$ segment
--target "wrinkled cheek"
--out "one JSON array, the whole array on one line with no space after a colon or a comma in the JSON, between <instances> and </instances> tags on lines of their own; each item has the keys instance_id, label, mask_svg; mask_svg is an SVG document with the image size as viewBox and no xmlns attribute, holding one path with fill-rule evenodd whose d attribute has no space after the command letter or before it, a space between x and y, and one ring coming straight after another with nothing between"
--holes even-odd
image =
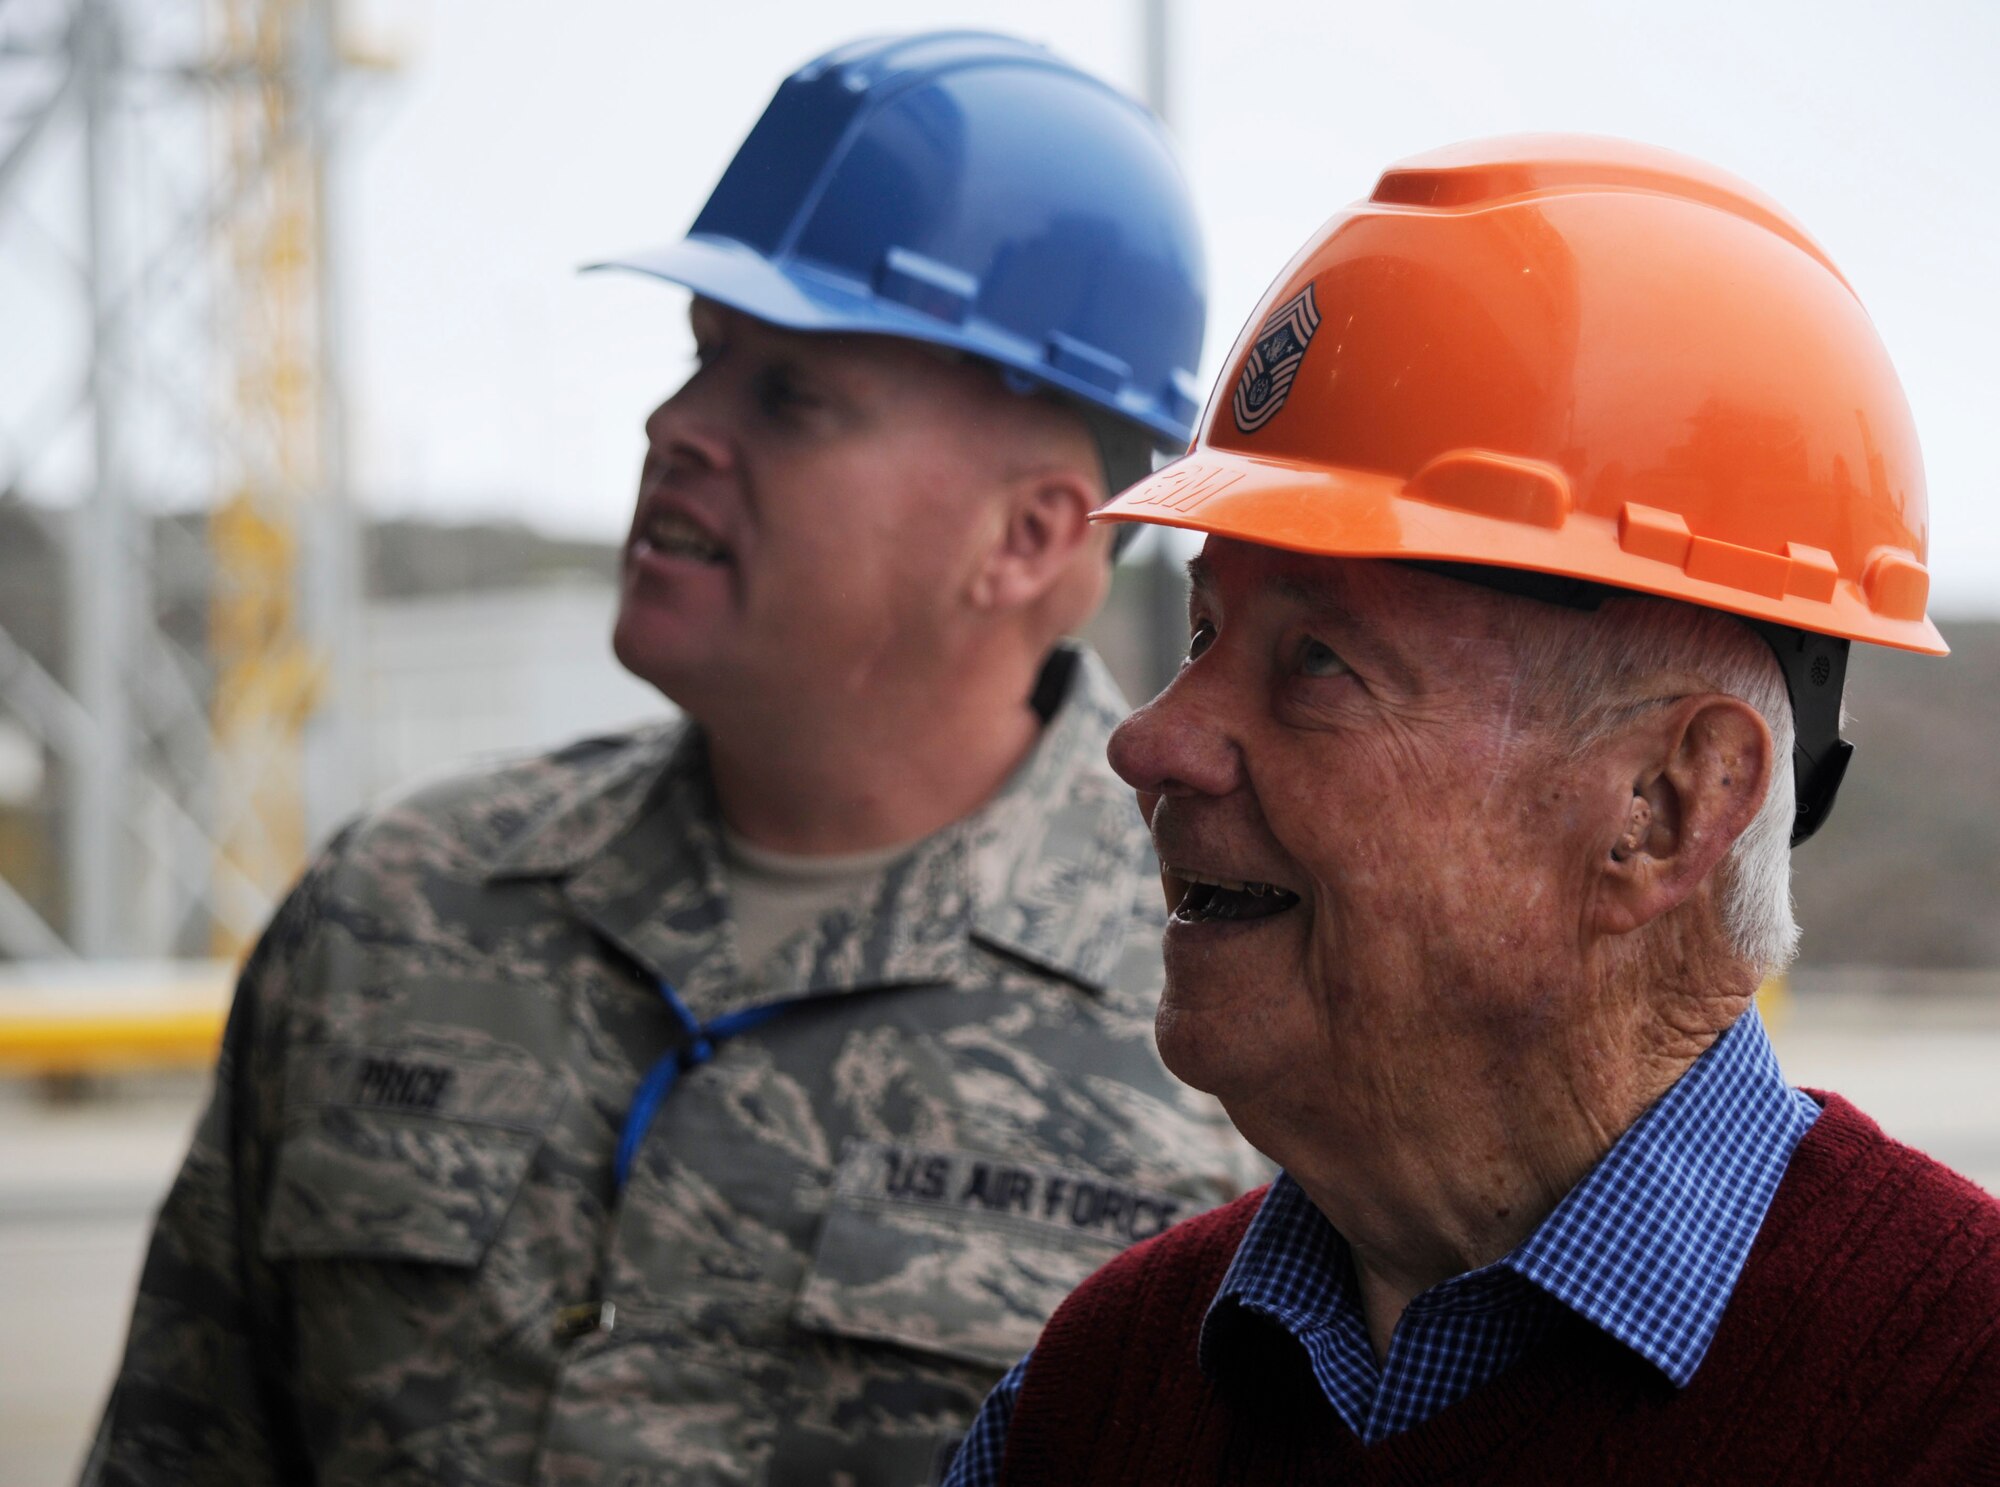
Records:
<instances>
[{"instance_id":1,"label":"wrinkled cheek","mask_svg":"<svg viewBox=\"0 0 2000 1487\"><path fill-rule=\"evenodd\" d=\"M1311 908L1311 916L1298 949L1297 974L1309 993L1316 1020L1325 1031L1352 1022L1383 981L1382 972L1388 936L1376 910L1350 900L1333 901L1323 891Z\"/></svg>"},{"instance_id":2,"label":"wrinkled cheek","mask_svg":"<svg viewBox=\"0 0 2000 1487\"><path fill-rule=\"evenodd\" d=\"M1332 1020L1375 1020L1406 1011L1425 996L1430 983L1451 979L1448 968L1464 959L1458 943L1464 932L1463 918L1439 882L1413 879L1407 872L1374 871L1366 865L1343 875L1341 888L1316 906L1308 945L1309 977Z\"/></svg>"}]
</instances>

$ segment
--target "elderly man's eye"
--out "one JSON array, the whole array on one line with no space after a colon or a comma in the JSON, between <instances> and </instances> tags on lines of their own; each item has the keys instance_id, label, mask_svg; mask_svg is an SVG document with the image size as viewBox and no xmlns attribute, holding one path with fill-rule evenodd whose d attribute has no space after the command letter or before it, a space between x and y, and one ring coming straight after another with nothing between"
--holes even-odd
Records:
<instances>
[{"instance_id":1,"label":"elderly man's eye","mask_svg":"<svg viewBox=\"0 0 2000 1487\"><path fill-rule=\"evenodd\" d=\"M1332 677L1348 673L1351 669L1341 657L1329 647L1317 640L1307 639L1302 643L1299 660L1300 670L1308 676L1319 677Z\"/></svg>"},{"instance_id":2,"label":"elderly man's eye","mask_svg":"<svg viewBox=\"0 0 2000 1487\"><path fill-rule=\"evenodd\" d=\"M1205 620L1194 624L1185 658L1189 661L1196 659L1208 649L1216 637L1215 627Z\"/></svg>"}]
</instances>

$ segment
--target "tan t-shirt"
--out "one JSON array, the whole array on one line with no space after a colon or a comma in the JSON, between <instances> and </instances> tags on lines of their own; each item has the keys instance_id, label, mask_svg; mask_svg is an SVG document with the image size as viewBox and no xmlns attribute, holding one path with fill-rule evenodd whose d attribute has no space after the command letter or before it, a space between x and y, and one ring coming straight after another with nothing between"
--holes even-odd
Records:
<instances>
[{"instance_id":1,"label":"tan t-shirt","mask_svg":"<svg viewBox=\"0 0 2000 1487\"><path fill-rule=\"evenodd\" d=\"M741 968L747 973L756 971L780 945L836 908L872 902L884 871L917 844L906 843L862 853L833 856L799 856L756 846L723 824L720 837Z\"/></svg>"}]
</instances>

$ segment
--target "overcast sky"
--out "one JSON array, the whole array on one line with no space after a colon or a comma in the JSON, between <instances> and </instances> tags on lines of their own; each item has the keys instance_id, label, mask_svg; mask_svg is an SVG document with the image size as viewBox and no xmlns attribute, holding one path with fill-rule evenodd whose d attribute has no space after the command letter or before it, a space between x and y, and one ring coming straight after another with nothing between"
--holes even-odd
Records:
<instances>
[{"instance_id":1,"label":"overcast sky","mask_svg":"<svg viewBox=\"0 0 2000 1487\"><path fill-rule=\"evenodd\" d=\"M1900 5L1769 0L1656 4L1465 0L1360 5L1297 0L1181 0L1174 13L1171 107L1210 248L1211 310L1205 378L1271 277L1320 221L1367 190L1387 162L1460 138L1526 130L1579 130L1635 137L1713 160L1767 190L1804 220L1858 288L1904 377L1925 449L1932 503L1934 600L1947 613L2000 612L2000 503L1992 500L2000 282L2000 6L1989 0L1914 0ZM359 40L400 54L401 70L352 99L340 193L355 488L377 508L449 518L507 513L551 530L607 536L621 530L641 449L641 418L686 370L685 295L646 279L573 273L590 258L679 237L781 77L812 55L851 36L967 23L1025 34L1136 92L1140 81L1139 0L1023 0L942 8L909 0L742 0L732 5L599 0L376 0L349 11Z\"/></svg>"}]
</instances>

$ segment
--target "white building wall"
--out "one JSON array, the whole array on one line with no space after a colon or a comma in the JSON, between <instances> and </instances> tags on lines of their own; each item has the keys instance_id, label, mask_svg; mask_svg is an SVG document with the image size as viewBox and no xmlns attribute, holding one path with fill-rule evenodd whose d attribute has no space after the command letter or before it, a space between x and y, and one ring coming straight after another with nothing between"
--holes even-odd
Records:
<instances>
[{"instance_id":1,"label":"white building wall","mask_svg":"<svg viewBox=\"0 0 2000 1487\"><path fill-rule=\"evenodd\" d=\"M576 738L667 716L673 710L657 692L623 672L609 649L617 592L609 585L578 582L370 604L364 623L363 658L364 700L356 731L363 753L360 785L370 802L490 756L548 748Z\"/></svg>"}]
</instances>

